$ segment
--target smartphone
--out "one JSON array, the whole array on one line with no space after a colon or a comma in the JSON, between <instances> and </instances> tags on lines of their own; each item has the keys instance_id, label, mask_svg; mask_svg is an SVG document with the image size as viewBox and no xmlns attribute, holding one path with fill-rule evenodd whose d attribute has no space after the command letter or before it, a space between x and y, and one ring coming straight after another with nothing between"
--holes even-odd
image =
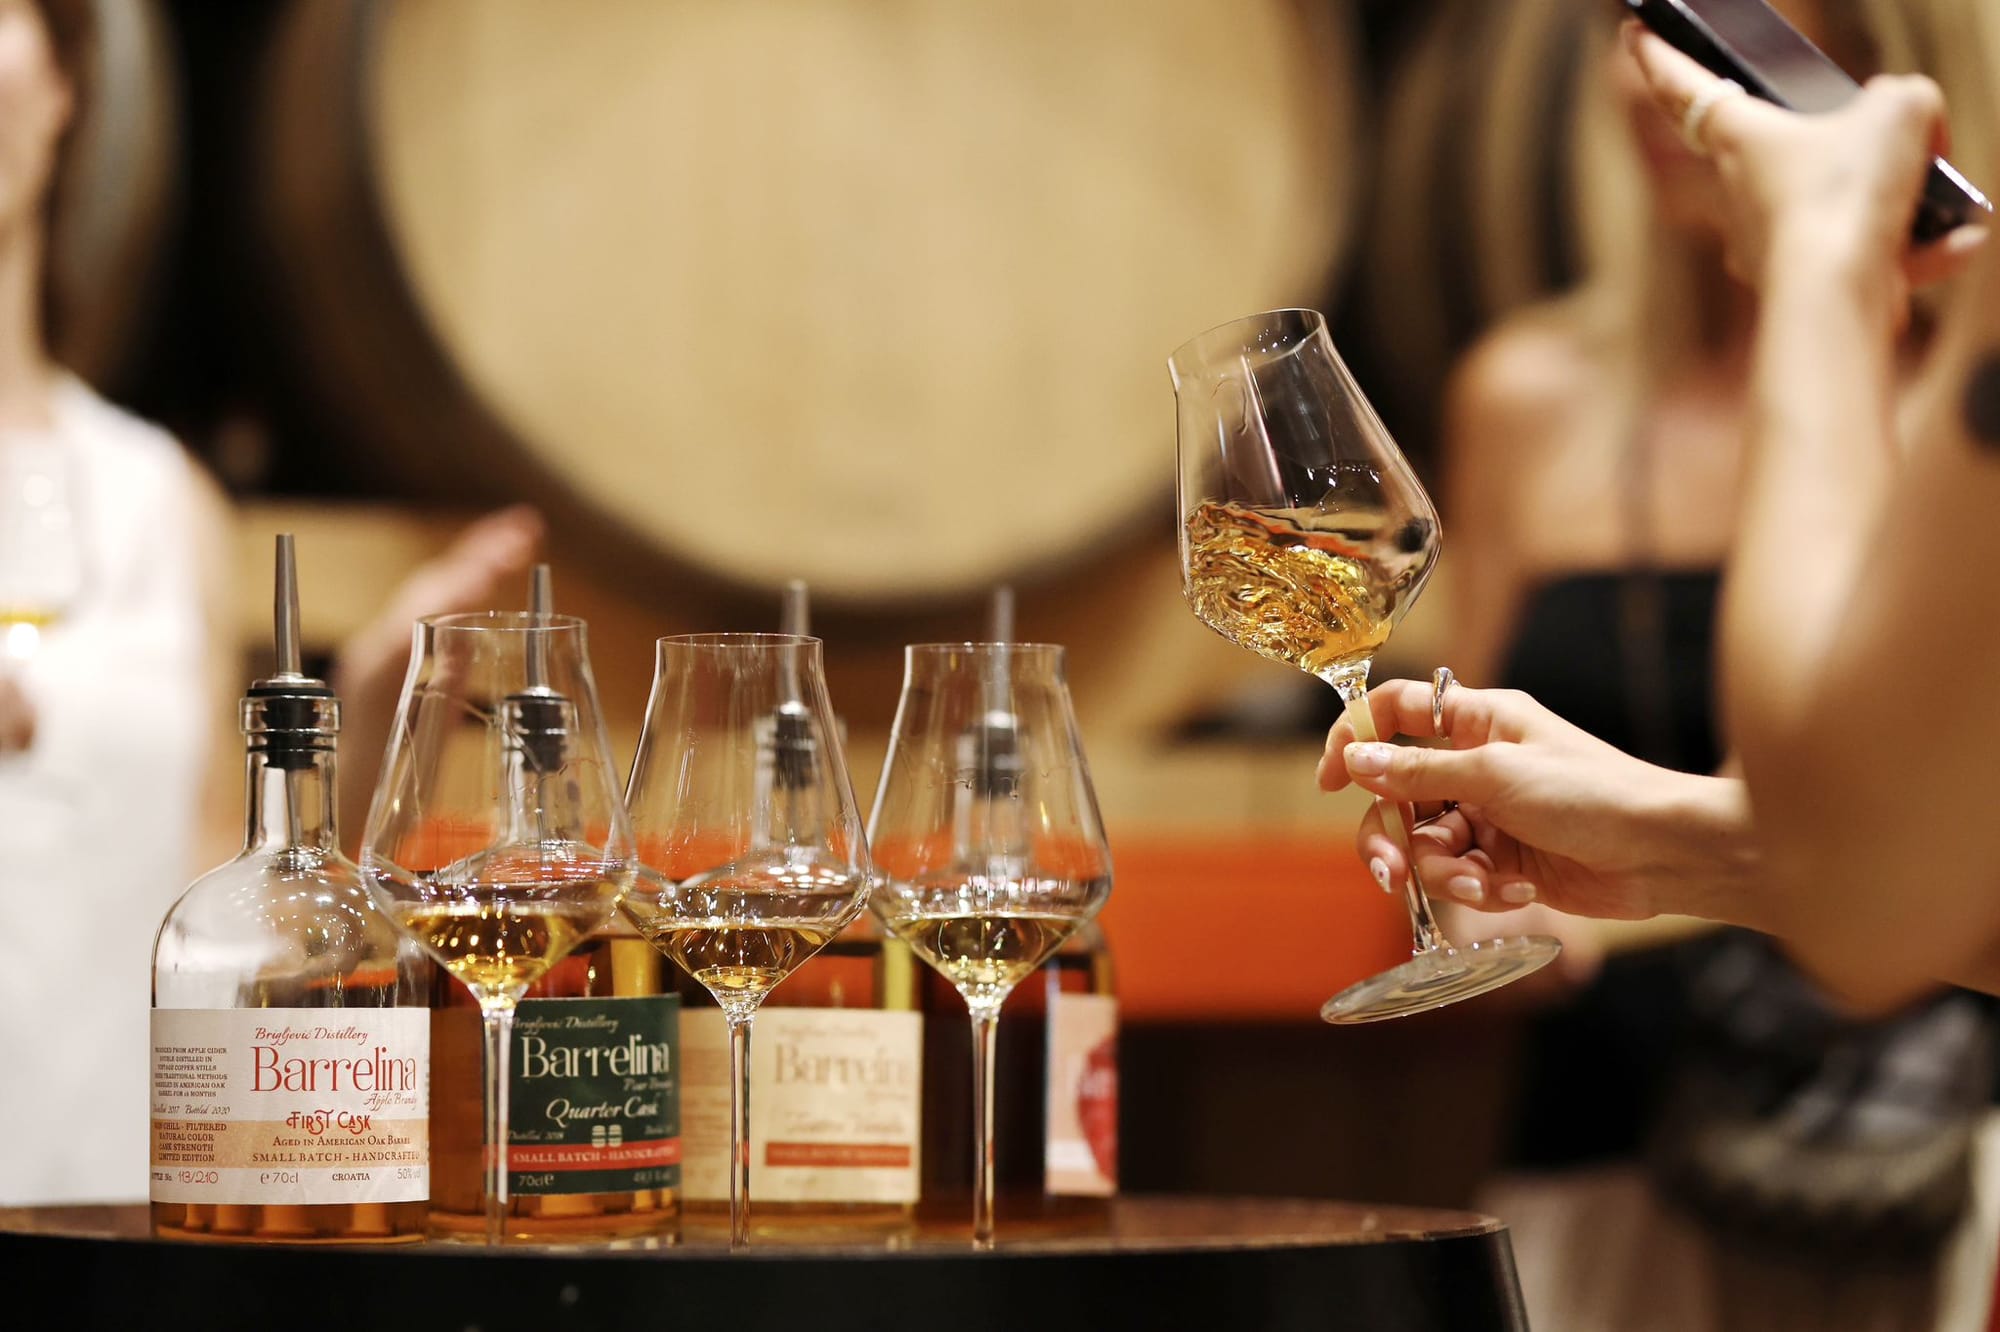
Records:
<instances>
[{"instance_id":1,"label":"smartphone","mask_svg":"<svg viewBox=\"0 0 2000 1332\"><path fill-rule=\"evenodd\" d=\"M1629 9L1656 34L1718 76L1733 79L1749 93L1789 109L1812 114L1839 109L1859 91L1859 84L1762 0L1623 0ZM1953 229L1993 212L1991 201L1946 160L1934 159L1912 229L1919 243L1935 240Z\"/></svg>"}]
</instances>

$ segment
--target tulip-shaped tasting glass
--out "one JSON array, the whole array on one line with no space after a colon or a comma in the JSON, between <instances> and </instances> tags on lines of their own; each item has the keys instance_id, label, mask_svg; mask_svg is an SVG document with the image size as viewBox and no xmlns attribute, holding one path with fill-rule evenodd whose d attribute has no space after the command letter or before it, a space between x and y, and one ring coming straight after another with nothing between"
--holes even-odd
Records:
<instances>
[{"instance_id":1,"label":"tulip-shaped tasting glass","mask_svg":"<svg viewBox=\"0 0 2000 1332\"><path fill-rule=\"evenodd\" d=\"M715 997L730 1031L732 1082L730 1165L731 1247L749 1243L749 1042L756 1009L772 990L860 914L873 872L825 681L819 639L785 634L710 634L659 639L650 701L626 795L644 869L624 909L642 934Z\"/></svg>"},{"instance_id":2,"label":"tulip-shaped tasting glass","mask_svg":"<svg viewBox=\"0 0 2000 1332\"><path fill-rule=\"evenodd\" d=\"M1178 492L1184 592L1196 615L1225 639L1319 677L1338 692L1358 738L1377 738L1366 696L1370 662L1423 586L1440 552L1439 522L1431 501L1335 351L1321 314L1283 309L1212 328L1181 347L1168 359L1178 403ZM1405 886L1415 945L1410 961L1350 986L1321 1007L1324 1020L1346 1024L1404 1016L1461 1001L1522 978L1554 959L1561 946L1545 936L1510 938L1454 948L1437 926L1414 867ZM1391 833L1408 848L1409 812L1385 803L1381 813Z\"/></svg>"},{"instance_id":3,"label":"tulip-shaped tasting glass","mask_svg":"<svg viewBox=\"0 0 2000 1332\"><path fill-rule=\"evenodd\" d=\"M994 1076L997 1018L1008 993L1102 907L1112 886L1110 857L1063 673L1063 649L1049 644L923 644L907 648L905 680L870 824L870 836L882 877L871 905L883 924L953 985L966 1001L973 1026L974 1243L990 1247L994 1231Z\"/></svg>"},{"instance_id":4,"label":"tulip-shaped tasting glass","mask_svg":"<svg viewBox=\"0 0 2000 1332\"><path fill-rule=\"evenodd\" d=\"M484 1037L486 1240L502 1243L509 1192L507 1149L509 1065L514 1008L526 990L613 914L637 865L588 661L584 622L564 615L486 613L425 618L416 625L411 662L364 836L362 867L371 892L394 921L473 994L481 1008Z\"/></svg>"}]
</instances>

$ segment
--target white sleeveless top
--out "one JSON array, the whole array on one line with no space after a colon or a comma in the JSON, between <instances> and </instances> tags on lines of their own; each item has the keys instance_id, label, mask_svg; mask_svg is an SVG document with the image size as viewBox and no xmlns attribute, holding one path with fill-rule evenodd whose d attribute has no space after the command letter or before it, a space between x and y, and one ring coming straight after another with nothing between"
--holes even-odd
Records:
<instances>
[{"instance_id":1,"label":"white sleeveless top","mask_svg":"<svg viewBox=\"0 0 2000 1332\"><path fill-rule=\"evenodd\" d=\"M73 459L71 501L83 563L81 589L24 664L10 663L36 710L36 738L27 754L0 755L0 1204L138 1200L147 1196L150 957L157 925L188 879L213 719L198 551L202 510L193 464L169 435L113 407L75 379L65 379L54 394L54 432Z\"/></svg>"}]
</instances>

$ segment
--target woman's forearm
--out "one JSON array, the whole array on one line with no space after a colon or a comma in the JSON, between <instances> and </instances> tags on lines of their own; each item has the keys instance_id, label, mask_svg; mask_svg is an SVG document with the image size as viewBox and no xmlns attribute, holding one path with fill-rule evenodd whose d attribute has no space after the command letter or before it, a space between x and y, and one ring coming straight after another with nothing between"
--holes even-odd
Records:
<instances>
[{"instance_id":1,"label":"woman's forearm","mask_svg":"<svg viewBox=\"0 0 2000 1332\"><path fill-rule=\"evenodd\" d=\"M1741 750L1753 791L1765 784L1760 778L1784 767L1792 738L1824 716L1819 673L1843 618L1879 517L1880 501L1894 467L1894 333L1888 300L1830 241L1807 234L1774 246L1753 366L1743 511L1727 577L1721 643L1725 716L1733 744Z\"/></svg>"},{"instance_id":2,"label":"woman's forearm","mask_svg":"<svg viewBox=\"0 0 2000 1332\"><path fill-rule=\"evenodd\" d=\"M1991 758L2000 748L2000 698L1991 687L1992 665L2000 656L1990 571L2000 566L2000 464L1967 441L1956 392L1940 397L1947 412L1924 423L1907 458L1897 459L1889 422L1893 367L1881 295L1823 258L1773 278L1755 386L1761 410L1750 440L1754 472L1723 623L1726 703L1769 863L1770 925L1815 973L1868 1009L1892 1006L1939 980L1993 984L2000 925L2000 828L1990 815ZM1991 335L1968 326L1952 330L1927 373L1959 386ZM2000 292L2000 272L1988 265L1983 292Z\"/></svg>"}]
</instances>

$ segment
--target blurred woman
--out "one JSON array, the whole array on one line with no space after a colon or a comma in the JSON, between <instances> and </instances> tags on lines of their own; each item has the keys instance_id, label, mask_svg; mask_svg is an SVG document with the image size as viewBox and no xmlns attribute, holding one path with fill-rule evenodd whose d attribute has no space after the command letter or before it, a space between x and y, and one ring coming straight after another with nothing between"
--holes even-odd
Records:
<instances>
[{"instance_id":1,"label":"blurred woman","mask_svg":"<svg viewBox=\"0 0 2000 1332\"><path fill-rule=\"evenodd\" d=\"M170 435L110 405L55 360L49 254L69 143L96 67L91 0L0 0L0 568L0 1065L0 1204L138 1199L146 1193L151 945L160 917L203 862L231 852L202 837L204 803L240 838L241 785L204 789L241 684L226 600L232 574L222 557L234 520L221 494ZM542 523L531 509L507 509L477 522L395 594L381 617L344 647L335 678L353 691L341 805L355 835L406 658L414 615L486 606L536 558Z\"/></svg>"},{"instance_id":2,"label":"blurred woman","mask_svg":"<svg viewBox=\"0 0 2000 1332\"><path fill-rule=\"evenodd\" d=\"M167 434L114 408L51 359L46 298L51 219L65 143L86 98L92 53L89 0L0 0L0 442L14 506L40 501L9 526L10 574L70 567L76 577L48 590L48 604L18 608L0 678L0 1034L10 1087L0 1106L0 1202L136 1197L145 1177L146 1038L151 933L192 863L208 754L224 717L220 544L228 530L221 496Z\"/></svg>"},{"instance_id":3,"label":"blurred woman","mask_svg":"<svg viewBox=\"0 0 2000 1332\"><path fill-rule=\"evenodd\" d=\"M1758 297L1725 263L1727 198L1714 173L1659 110L1632 59L1604 24L1579 109L1574 192L1590 273L1578 291L1508 318L1466 357L1448 395L1445 493L1458 595L1454 665L1467 680L1525 689L1587 732L1647 761L1698 774L1718 770L1727 749L1714 709L1714 633L1722 571L1736 535ZM1650 1160L1653 1182L1718 1226L1808 1251L1856 1242L1921 1248L1936 1242L1967 1196L1966 1146L1994 1035L1983 1004L1961 996L1924 997L1868 1028L1855 1027L1777 951L1747 932L1687 941L1685 927L1658 931L1663 945L1608 951L1600 929L1534 909L1451 922L1454 938L1555 931L1569 944L1559 977L1580 988L1532 1022L1509 1164L1539 1171ZM2000 26L1983 0L1774 0L1772 5L1851 72L1925 68L1949 86L1966 161L2000 162ZM1893 368L1899 416L1925 395L1934 331L1950 301L1918 306L1901 335ZM1575 1197L1523 1179L1483 1201L1513 1215L1529 1281L1540 1256L1535 1218ZM1519 903L1496 899L1472 875L1434 884L1482 911ZM1582 1255L1552 1241L1564 1264Z\"/></svg>"}]
</instances>

